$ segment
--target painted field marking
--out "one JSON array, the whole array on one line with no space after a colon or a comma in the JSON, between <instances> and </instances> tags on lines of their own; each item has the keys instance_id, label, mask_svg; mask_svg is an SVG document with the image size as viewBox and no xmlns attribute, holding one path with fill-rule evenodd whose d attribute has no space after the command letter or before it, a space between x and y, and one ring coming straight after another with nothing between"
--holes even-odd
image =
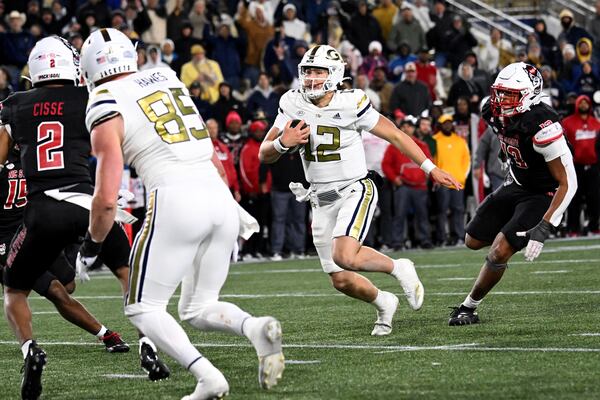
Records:
<instances>
[{"instance_id":1,"label":"painted field marking","mask_svg":"<svg viewBox=\"0 0 600 400\"><path fill-rule=\"evenodd\" d=\"M475 277L453 277L451 278L439 278L436 280L441 281L471 281L475 279Z\"/></svg>"},{"instance_id":2,"label":"painted field marking","mask_svg":"<svg viewBox=\"0 0 600 400\"><path fill-rule=\"evenodd\" d=\"M288 365L295 365L314 364L318 364L322 362L319 360L285 360L285 364Z\"/></svg>"},{"instance_id":3,"label":"painted field marking","mask_svg":"<svg viewBox=\"0 0 600 400\"><path fill-rule=\"evenodd\" d=\"M578 334L571 334L568 336L575 336L592 337L596 337L600 336L600 333L582 333Z\"/></svg>"},{"instance_id":4,"label":"painted field marking","mask_svg":"<svg viewBox=\"0 0 600 400\"><path fill-rule=\"evenodd\" d=\"M502 347L480 346L475 343L471 344L463 344L432 346L411 346L389 345L372 345L338 344L335 343L331 344L287 344L282 347L290 349L327 350L331 349L338 350L381 350L407 352L410 351L472 351L521 352L556 352L579 353L600 353L600 348L557 347ZM194 343L193 345L197 347L212 348L254 348L250 343L245 344L229 343ZM41 340L37 342L42 346L104 346L100 343L72 342L63 341L61 342L49 342ZM17 341L0 341L0 345L6 345L17 346Z\"/></svg>"},{"instance_id":5,"label":"painted field marking","mask_svg":"<svg viewBox=\"0 0 600 400\"><path fill-rule=\"evenodd\" d=\"M39 311L35 312L35 311L31 313L34 315L38 315L55 314L59 314L58 311Z\"/></svg>"},{"instance_id":6,"label":"painted field marking","mask_svg":"<svg viewBox=\"0 0 600 400\"><path fill-rule=\"evenodd\" d=\"M555 270L553 271L534 271L530 273L532 274L562 274L572 272L569 270Z\"/></svg>"},{"instance_id":7,"label":"painted field marking","mask_svg":"<svg viewBox=\"0 0 600 400\"><path fill-rule=\"evenodd\" d=\"M102 376L102 377L118 379L147 379L148 375L127 374L105 374L100 376Z\"/></svg>"}]
</instances>

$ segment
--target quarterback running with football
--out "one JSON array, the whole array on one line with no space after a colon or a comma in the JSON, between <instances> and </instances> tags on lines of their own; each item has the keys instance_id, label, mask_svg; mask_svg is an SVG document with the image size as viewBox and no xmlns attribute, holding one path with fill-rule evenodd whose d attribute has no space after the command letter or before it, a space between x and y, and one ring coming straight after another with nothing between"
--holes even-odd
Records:
<instances>
[{"instance_id":1,"label":"quarterback running with football","mask_svg":"<svg viewBox=\"0 0 600 400\"><path fill-rule=\"evenodd\" d=\"M459 307L454 307L449 320L450 327L478 323L479 319L476 309L486 295L501 279L513 254L522 249L527 260L532 261L539 256L545 241L560 223L564 213L577 190L577 181L572 155L564 135L558 113L542 101L542 77L538 69L531 65L519 62L508 65L499 74L491 88L491 97L482 106L482 116L499 138L503 156L509 161L509 173L503 185L485 199L466 228L465 244L468 248L477 250L487 246L491 246L477 279L470 293Z\"/></svg>"},{"instance_id":2,"label":"quarterback running with football","mask_svg":"<svg viewBox=\"0 0 600 400\"><path fill-rule=\"evenodd\" d=\"M462 187L452 176L436 167L425 155L413 140L373 108L366 94L361 90L337 90L344 79L344 63L338 51L327 45L316 45L305 54L299 66L300 89L289 91L281 97L277 119L261 145L259 156L262 162L273 163L284 153L299 148L307 181L311 184L309 191L297 186L291 188L299 200L310 200L313 211L312 228L314 242L323 269L329 276L334 287L342 293L374 305L377 310L377 320L371 334L375 336L389 335L392 330L392 320L399 301L394 294L380 290L358 272L383 272L398 278L412 310L419 310L423 304L424 288L417 275L413 262L407 259L395 260L371 248L361 245L369 229L377 201L377 189L366 168L365 155L360 134L362 130L368 131L386 140L406 154L428 174L433 181L458 190Z\"/></svg>"},{"instance_id":3,"label":"quarterback running with football","mask_svg":"<svg viewBox=\"0 0 600 400\"><path fill-rule=\"evenodd\" d=\"M121 179L124 160L135 168L148 192L148 208L143 227L135 238L130 258L131 269L129 291L125 300L125 313L133 324L195 376L198 382L195 391L183 399L190 400L220 398L228 393L229 385L222 373L194 347L183 329L167 311L168 302L183 280L178 309L180 319L201 330L217 330L247 337L255 347L259 360L259 383L267 389L277 384L284 368L280 323L273 317L253 317L232 303L219 301L219 294L228 274L230 257L239 232L238 206L215 167L216 155L206 127L184 85L171 69L151 69L137 73L136 50L128 37L116 29L95 30L86 40L82 48L82 71L90 90L86 121L98 162L89 229L80 251L81 258L93 259L101 249L117 209L116 201Z\"/></svg>"}]
</instances>

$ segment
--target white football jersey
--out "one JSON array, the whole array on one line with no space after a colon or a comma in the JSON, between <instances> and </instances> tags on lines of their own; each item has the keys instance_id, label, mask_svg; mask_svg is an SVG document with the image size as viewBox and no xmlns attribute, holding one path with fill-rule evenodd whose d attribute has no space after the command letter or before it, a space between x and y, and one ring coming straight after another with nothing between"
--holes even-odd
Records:
<instances>
[{"instance_id":1,"label":"white football jersey","mask_svg":"<svg viewBox=\"0 0 600 400\"><path fill-rule=\"evenodd\" d=\"M213 146L204 123L189 95L188 91L172 70L160 68L134 73L124 78L104 83L95 88L89 97L86 115L86 126L90 132L95 125L113 117L118 113L123 117L125 129L123 147L125 162L133 166L144 183L149 190L174 178L196 173L214 167L210 161L213 153Z\"/></svg>"},{"instance_id":2,"label":"white football jersey","mask_svg":"<svg viewBox=\"0 0 600 400\"><path fill-rule=\"evenodd\" d=\"M336 91L330 103L325 108L319 108L309 101L297 90L291 90L285 93L280 100L278 115L273 126L282 131L289 120L297 119L306 121L310 128L310 136L309 143L299 148L307 181L312 184L318 186L355 180L366 176L367 172L364 149L360 134L362 130L370 131L378 122L380 115L372 106L366 94L360 89Z\"/></svg>"}]
</instances>

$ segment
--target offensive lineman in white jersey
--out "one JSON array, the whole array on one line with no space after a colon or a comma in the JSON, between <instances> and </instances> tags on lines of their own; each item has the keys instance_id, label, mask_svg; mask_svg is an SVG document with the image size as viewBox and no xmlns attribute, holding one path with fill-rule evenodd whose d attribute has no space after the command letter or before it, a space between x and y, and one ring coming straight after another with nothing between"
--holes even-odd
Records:
<instances>
[{"instance_id":1,"label":"offensive lineman in white jersey","mask_svg":"<svg viewBox=\"0 0 600 400\"><path fill-rule=\"evenodd\" d=\"M329 274L333 287L345 294L372 304L377 308L377 320L371 335L378 336L389 335L392 330L392 320L399 301L394 294L377 289L371 282L355 271L388 273L399 280L412 309L419 310L423 304L424 290L410 259L393 259L371 248L362 245L372 219L378 195L373 181L368 178L364 150L360 135L361 130L369 131L396 146L422 168L434 182L459 189L460 185L452 176L436 167L407 135L395 127L393 123L373 109L367 96L362 90L337 90L338 85L343 81L344 63L339 53L329 45L318 45L307 51L299 65L300 90L289 90L280 100L279 113L273 126L262 143L259 156L262 162L273 163L282 154L298 147L301 154L306 177L311 186L309 191L290 186L299 199L310 200L313 211L312 229L314 242L323 270ZM296 124L295 119L303 120Z\"/></svg>"},{"instance_id":2,"label":"offensive lineman in white jersey","mask_svg":"<svg viewBox=\"0 0 600 400\"><path fill-rule=\"evenodd\" d=\"M237 205L215 167L216 156L206 128L185 87L172 70L156 69L137 72L135 47L125 35L114 29L101 29L92 33L83 45L81 66L91 92L86 115L86 123L90 132L93 150L98 160L95 191L92 203L89 231L80 250L79 258L90 261L95 258L113 220L124 161L134 166L149 193L148 209L144 225L136 237L131 253L130 289L125 300L125 313L136 327L144 332L163 350L191 372L199 380L195 390L184 400L221 398L230 391L227 380L190 342L184 330L166 310L168 302L179 284L183 281L178 310L180 318L200 330L218 330L248 337L256 349L259 359L259 383L267 389L277 384L284 367L281 345L281 325L272 317L255 318L233 304L219 301L219 294L227 276L230 256L239 231Z\"/></svg>"}]
</instances>

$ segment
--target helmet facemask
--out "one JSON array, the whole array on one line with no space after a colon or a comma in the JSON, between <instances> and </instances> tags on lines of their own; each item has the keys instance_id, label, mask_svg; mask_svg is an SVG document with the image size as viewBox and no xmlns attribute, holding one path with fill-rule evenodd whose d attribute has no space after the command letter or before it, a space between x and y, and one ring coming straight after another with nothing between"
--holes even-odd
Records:
<instances>
[{"instance_id":1,"label":"helmet facemask","mask_svg":"<svg viewBox=\"0 0 600 400\"><path fill-rule=\"evenodd\" d=\"M491 93L490 102L492 114L495 117L510 117L521 112L519 111L522 106L523 95L522 90L514 89L493 85L491 89Z\"/></svg>"},{"instance_id":2,"label":"helmet facemask","mask_svg":"<svg viewBox=\"0 0 600 400\"><path fill-rule=\"evenodd\" d=\"M303 67L299 67L299 78L301 86L300 91L310 99L314 100L322 97L329 91L335 90L336 87L334 86L329 78L331 74L328 68L318 67L307 66Z\"/></svg>"},{"instance_id":3,"label":"helmet facemask","mask_svg":"<svg viewBox=\"0 0 600 400\"><path fill-rule=\"evenodd\" d=\"M340 54L333 47L326 45L317 45L305 53L302 60L298 66L298 75L300 83L300 92L304 94L308 99L313 100L321 98L328 92L335 91L337 87L344 79L344 62Z\"/></svg>"}]
</instances>

